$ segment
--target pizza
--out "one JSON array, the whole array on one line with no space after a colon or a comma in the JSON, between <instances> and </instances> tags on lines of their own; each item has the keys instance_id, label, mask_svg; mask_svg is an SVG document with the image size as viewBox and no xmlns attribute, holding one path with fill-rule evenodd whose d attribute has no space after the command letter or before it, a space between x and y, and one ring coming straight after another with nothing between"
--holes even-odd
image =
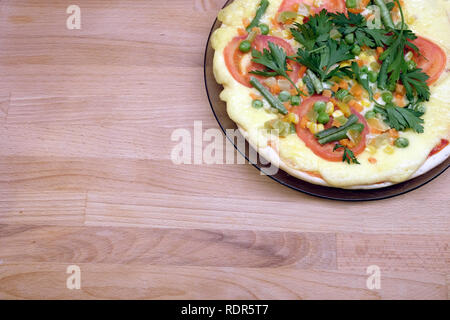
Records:
<instances>
[{"instance_id":1,"label":"pizza","mask_svg":"<svg viewBox=\"0 0 450 320\"><path fill-rule=\"evenodd\" d=\"M213 69L216 81L224 87L219 97L226 102L228 114L248 141L262 156L293 176L316 184L340 188L359 189L379 188L406 181L427 172L447 159L450 153L450 85L447 67L450 24L447 16L449 5L445 0L296 0L235 0L219 12L218 19L223 24L212 34L211 43L215 51Z\"/></svg>"}]
</instances>

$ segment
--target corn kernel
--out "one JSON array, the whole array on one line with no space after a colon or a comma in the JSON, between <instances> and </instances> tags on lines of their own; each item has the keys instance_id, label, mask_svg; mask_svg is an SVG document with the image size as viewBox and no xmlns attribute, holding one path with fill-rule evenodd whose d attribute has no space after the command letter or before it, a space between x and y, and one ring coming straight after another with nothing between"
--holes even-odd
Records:
<instances>
[{"instance_id":1,"label":"corn kernel","mask_svg":"<svg viewBox=\"0 0 450 320\"><path fill-rule=\"evenodd\" d=\"M337 118L345 115L344 114L341 110L337 110L335 111L334 111L332 115L334 117L332 118Z\"/></svg>"},{"instance_id":2,"label":"corn kernel","mask_svg":"<svg viewBox=\"0 0 450 320\"><path fill-rule=\"evenodd\" d=\"M307 127L312 134L315 134L319 132L324 130L324 126L323 124L319 124L311 122L308 122L307 125Z\"/></svg>"},{"instance_id":3,"label":"corn kernel","mask_svg":"<svg viewBox=\"0 0 450 320\"><path fill-rule=\"evenodd\" d=\"M365 151L369 152L372 156L373 155L377 152L377 148L375 146L371 145L370 145L366 147Z\"/></svg>"},{"instance_id":4,"label":"corn kernel","mask_svg":"<svg viewBox=\"0 0 450 320\"><path fill-rule=\"evenodd\" d=\"M270 29L270 33L272 36L281 37L279 38L283 37L283 33L280 31L274 28Z\"/></svg>"},{"instance_id":5,"label":"corn kernel","mask_svg":"<svg viewBox=\"0 0 450 320\"><path fill-rule=\"evenodd\" d=\"M409 16L406 20L406 22L408 25L413 24L416 20L417 19L413 16Z\"/></svg>"},{"instance_id":6,"label":"corn kernel","mask_svg":"<svg viewBox=\"0 0 450 320\"><path fill-rule=\"evenodd\" d=\"M283 30L282 33L282 37L286 39L287 38L293 37L292 36L290 32L286 30Z\"/></svg>"},{"instance_id":7,"label":"corn kernel","mask_svg":"<svg viewBox=\"0 0 450 320\"><path fill-rule=\"evenodd\" d=\"M384 148L384 152L388 154L393 154L395 150L393 146L389 145Z\"/></svg>"},{"instance_id":8,"label":"corn kernel","mask_svg":"<svg viewBox=\"0 0 450 320\"><path fill-rule=\"evenodd\" d=\"M413 54L412 51L409 51L405 56L405 60L409 61L413 58Z\"/></svg>"},{"instance_id":9,"label":"corn kernel","mask_svg":"<svg viewBox=\"0 0 450 320\"><path fill-rule=\"evenodd\" d=\"M326 112L328 115L332 115L334 111L334 104L332 102L328 102L326 105Z\"/></svg>"},{"instance_id":10,"label":"corn kernel","mask_svg":"<svg viewBox=\"0 0 450 320\"><path fill-rule=\"evenodd\" d=\"M371 105L370 101L366 100L362 100L364 101L361 101L361 105L364 107L369 107Z\"/></svg>"},{"instance_id":11,"label":"corn kernel","mask_svg":"<svg viewBox=\"0 0 450 320\"><path fill-rule=\"evenodd\" d=\"M302 15L297 15L297 18L296 16L295 22L300 23L298 24L303 24L304 22L304 18L306 18Z\"/></svg>"},{"instance_id":12,"label":"corn kernel","mask_svg":"<svg viewBox=\"0 0 450 320\"><path fill-rule=\"evenodd\" d=\"M368 56L365 52L362 52L359 56L359 58L365 62L369 57Z\"/></svg>"},{"instance_id":13,"label":"corn kernel","mask_svg":"<svg viewBox=\"0 0 450 320\"><path fill-rule=\"evenodd\" d=\"M289 113L288 115L284 117L285 122L287 122L297 124L299 121L299 116L297 114L293 113Z\"/></svg>"},{"instance_id":14,"label":"corn kernel","mask_svg":"<svg viewBox=\"0 0 450 320\"><path fill-rule=\"evenodd\" d=\"M323 124L318 124L317 128L318 130L316 133L320 132L325 130L325 128Z\"/></svg>"}]
</instances>

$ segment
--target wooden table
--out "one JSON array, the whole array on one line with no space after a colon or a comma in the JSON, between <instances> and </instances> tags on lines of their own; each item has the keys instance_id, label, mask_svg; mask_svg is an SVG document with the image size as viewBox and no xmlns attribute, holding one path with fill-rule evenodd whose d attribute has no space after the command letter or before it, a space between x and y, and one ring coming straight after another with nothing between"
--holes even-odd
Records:
<instances>
[{"instance_id":1,"label":"wooden table","mask_svg":"<svg viewBox=\"0 0 450 320\"><path fill-rule=\"evenodd\" d=\"M0 269L0 298L137 299L336 299L449 298L450 244L449 194L450 174L446 174L419 190L390 200L366 203L345 203L321 200L288 189L261 175L250 165L174 165L169 155L176 142L171 141L171 133L180 127L192 131L196 120L203 122L203 129L218 128L207 101L203 80L203 54L210 27L224 0L111 0L74 0L81 7L82 30L66 29L68 1L32 0L0 0ZM66 289L67 268L75 264L81 269L81 290ZM375 264L381 268L381 289L368 290L366 268Z\"/></svg>"}]
</instances>

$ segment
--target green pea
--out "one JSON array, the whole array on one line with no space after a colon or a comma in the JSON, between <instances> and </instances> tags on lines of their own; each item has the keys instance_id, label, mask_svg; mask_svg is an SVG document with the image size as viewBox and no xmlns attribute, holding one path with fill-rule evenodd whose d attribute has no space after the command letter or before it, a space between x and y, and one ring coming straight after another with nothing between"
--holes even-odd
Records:
<instances>
[{"instance_id":1,"label":"green pea","mask_svg":"<svg viewBox=\"0 0 450 320\"><path fill-rule=\"evenodd\" d=\"M299 106L301 102L301 100L300 96L292 96L291 99L291 105L294 106Z\"/></svg>"},{"instance_id":2,"label":"green pea","mask_svg":"<svg viewBox=\"0 0 450 320\"><path fill-rule=\"evenodd\" d=\"M378 82L377 81L378 77L378 74L377 73L373 71L369 71L368 76L369 81L372 83Z\"/></svg>"},{"instance_id":3,"label":"green pea","mask_svg":"<svg viewBox=\"0 0 450 320\"><path fill-rule=\"evenodd\" d=\"M349 94L343 98L342 102L347 103L349 103L352 99L353 101L353 96Z\"/></svg>"},{"instance_id":4,"label":"green pea","mask_svg":"<svg viewBox=\"0 0 450 320\"><path fill-rule=\"evenodd\" d=\"M405 138L401 137L395 140L395 146L399 148L407 148L409 145L409 140Z\"/></svg>"},{"instance_id":5,"label":"green pea","mask_svg":"<svg viewBox=\"0 0 450 320\"><path fill-rule=\"evenodd\" d=\"M314 104L314 111L318 113L318 114L323 113L325 112L326 108L326 103L323 101L319 101Z\"/></svg>"},{"instance_id":6,"label":"green pea","mask_svg":"<svg viewBox=\"0 0 450 320\"><path fill-rule=\"evenodd\" d=\"M279 97L279 100L283 102L287 102L291 97L290 93L287 91L281 91L278 97Z\"/></svg>"},{"instance_id":7,"label":"green pea","mask_svg":"<svg viewBox=\"0 0 450 320\"><path fill-rule=\"evenodd\" d=\"M408 29L409 28L407 24L406 23L402 23L400 20L396 25L396 29L402 29L402 25L404 29Z\"/></svg>"},{"instance_id":8,"label":"green pea","mask_svg":"<svg viewBox=\"0 0 450 320\"><path fill-rule=\"evenodd\" d=\"M393 96L391 92L384 92L381 97L382 97L382 100L387 103L391 103L393 100Z\"/></svg>"},{"instance_id":9,"label":"green pea","mask_svg":"<svg viewBox=\"0 0 450 320\"><path fill-rule=\"evenodd\" d=\"M374 118L376 117L376 113L373 111L369 111L365 114L365 118L368 119Z\"/></svg>"},{"instance_id":10,"label":"green pea","mask_svg":"<svg viewBox=\"0 0 450 320\"><path fill-rule=\"evenodd\" d=\"M353 33L349 33L351 34L347 34L345 37L345 42L348 44L353 44L355 40L355 37Z\"/></svg>"},{"instance_id":11,"label":"green pea","mask_svg":"<svg viewBox=\"0 0 450 320\"><path fill-rule=\"evenodd\" d=\"M268 25L266 24L260 24L259 27L262 35L266 35L269 34L269 30L270 30Z\"/></svg>"},{"instance_id":12,"label":"green pea","mask_svg":"<svg viewBox=\"0 0 450 320\"><path fill-rule=\"evenodd\" d=\"M330 120L330 119L329 115L325 112L321 112L320 114L319 112L319 115L317 119L318 123L325 124L327 124Z\"/></svg>"},{"instance_id":13,"label":"green pea","mask_svg":"<svg viewBox=\"0 0 450 320\"><path fill-rule=\"evenodd\" d=\"M336 29L332 29L330 32L330 38L334 40L336 40L342 38L342 34Z\"/></svg>"},{"instance_id":14,"label":"green pea","mask_svg":"<svg viewBox=\"0 0 450 320\"><path fill-rule=\"evenodd\" d=\"M352 8L352 9L357 7L357 0L346 0L346 7L348 8Z\"/></svg>"},{"instance_id":15,"label":"green pea","mask_svg":"<svg viewBox=\"0 0 450 320\"><path fill-rule=\"evenodd\" d=\"M352 54L356 56L358 56L361 52L361 48L360 46L356 44L357 45L354 45L351 51Z\"/></svg>"},{"instance_id":16,"label":"green pea","mask_svg":"<svg viewBox=\"0 0 450 320\"><path fill-rule=\"evenodd\" d=\"M261 109L263 106L263 102L260 100L256 99L252 101L252 107L256 109Z\"/></svg>"},{"instance_id":17,"label":"green pea","mask_svg":"<svg viewBox=\"0 0 450 320\"><path fill-rule=\"evenodd\" d=\"M411 60L407 62L407 69L410 71L412 71L416 69L417 65L415 61Z\"/></svg>"},{"instance_id":18,"label":"green pea","mask_svg":"<svg viewBox=\"0 0 450 320\"><path fill-rule=\"evenodd\" d=\"M239 46L239 50L244 53L246 53L250 51L251 49L251 42L247 40L245 40L241 42Z\"/></svg>"},{"instance_id":19,"label":"green pea","mask_svg":"<svg viewBox=\"0 0 450 320\"><path fill-rule=\"evenodd\" d=\"M421 104L419 104L414 107L414 111L418 112L422 114L425 114L426 113L426 109L425 105Z\"/></svg>"},{"instance_id":20,"label":"green pea","mask_svg":"<svg viewBox=\"0 0 450 320\"><path fill-rule=\"evenodd\" d=\"M366 73L366 75L369 71L369 70L367 66L363 66L361 69L361 73Z\"/></svg>"},{"instance_id":21,"label":"green pea","mask_svg":"<svg viewBox=\"0 0 450 320\"><path fill-rule=\"evenodd\" d=\"M342 101L345 97L349 95L349 91L344 89L339 90L336 94L336 97L337 99Z\"/></svg>"},{"instance_id":22,"label":"green pea","mask_svg":"<svg viewBox=\"0 0 450 320\"><path fill-rule=\"evenodd\" d=\"M389 83L389 84L387 88L389 91L394 92L396 88L396 83Z\"/></svg>"}]
</instances>

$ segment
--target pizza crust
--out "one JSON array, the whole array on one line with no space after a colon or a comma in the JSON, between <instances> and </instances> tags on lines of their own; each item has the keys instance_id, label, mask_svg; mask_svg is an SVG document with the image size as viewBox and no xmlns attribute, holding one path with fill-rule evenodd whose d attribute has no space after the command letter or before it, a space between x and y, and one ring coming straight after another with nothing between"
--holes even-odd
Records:
<instances>
[{"instance_id":1,"label":"pizza crust","mask_svg":"<svg viewBox=\"0 0 450 320\"><path fill-rule=\"evenodd\" d=\"M267 146L263 148L259 147L259 149L249 138L249 134L242 127L238 126L240 132L247 141L251 147L272 164L278 164L278 167L290 175L310 183L317 185L329 187L336 187L331 185L325 180L321 178L304 171L298 170L291 167L280 158L277 150L270 146ZM426 173L446 161L450 154L450 145L448 145L438 153L428 158L422 165L408 180L414 179ZM347 187L340 187L341 189L356 190L367 190L385 188L397 184L393 182L379 182L379 183L363 185L358 185Z\"/></svg>"},{"instance_id":2,"label":"pizza crust","mask_svg":"<svg viewBox=\"0 0 450 320\"><path fill-rule=\"evenodd\" d=\"M379 152L375 158L379 160L377 165L373 165L368 162L368 154L363 155L361 160L362 166L344 166L345 164L331 162L324 168L324 160L319 158L303 145L303 141L293 141L295 145L288 143L285 147L295 147L291 149L281 148L281 158L279 152L266 144L259 141L255 136L253 130L261 127L264 122L271 119L270 115L260 110L256 111L251 108L250 90L237 82L230 74L224 63L223 50L228 42L237 35L237 28L241 26L242 16L251 16L253 7L257 4L258 0L236 0L219 14L219 20L223 22L221 28L217 29L212 37L212 45L215 50L214 65L213 71L218 83L223 85L224 89L219 97L226 102L228 115L238 126L242 134L253 148L266 159L292 176L317 185L346 189L376 189L386 187L412 179L429 171L446 160L450 154L449 146L434 156L427 158L428 154L441 138L448 138L450 126L450 113L448 91L450 84L449 71L444 74L433 90L433 101L425 120L426 133L419 137L410 132L402 133L417 147L406 152L400 149L387 161L387 155ZM275 13L282 0L274 0L268 10L271 14ZM292 155L286 157L285 149L296 153L293 160ZM321 172L318 176L308 172ZM422 150L421 154L415 150ZM445 44L439 43L445 48Z\"/></svg>"}]
</instances>

